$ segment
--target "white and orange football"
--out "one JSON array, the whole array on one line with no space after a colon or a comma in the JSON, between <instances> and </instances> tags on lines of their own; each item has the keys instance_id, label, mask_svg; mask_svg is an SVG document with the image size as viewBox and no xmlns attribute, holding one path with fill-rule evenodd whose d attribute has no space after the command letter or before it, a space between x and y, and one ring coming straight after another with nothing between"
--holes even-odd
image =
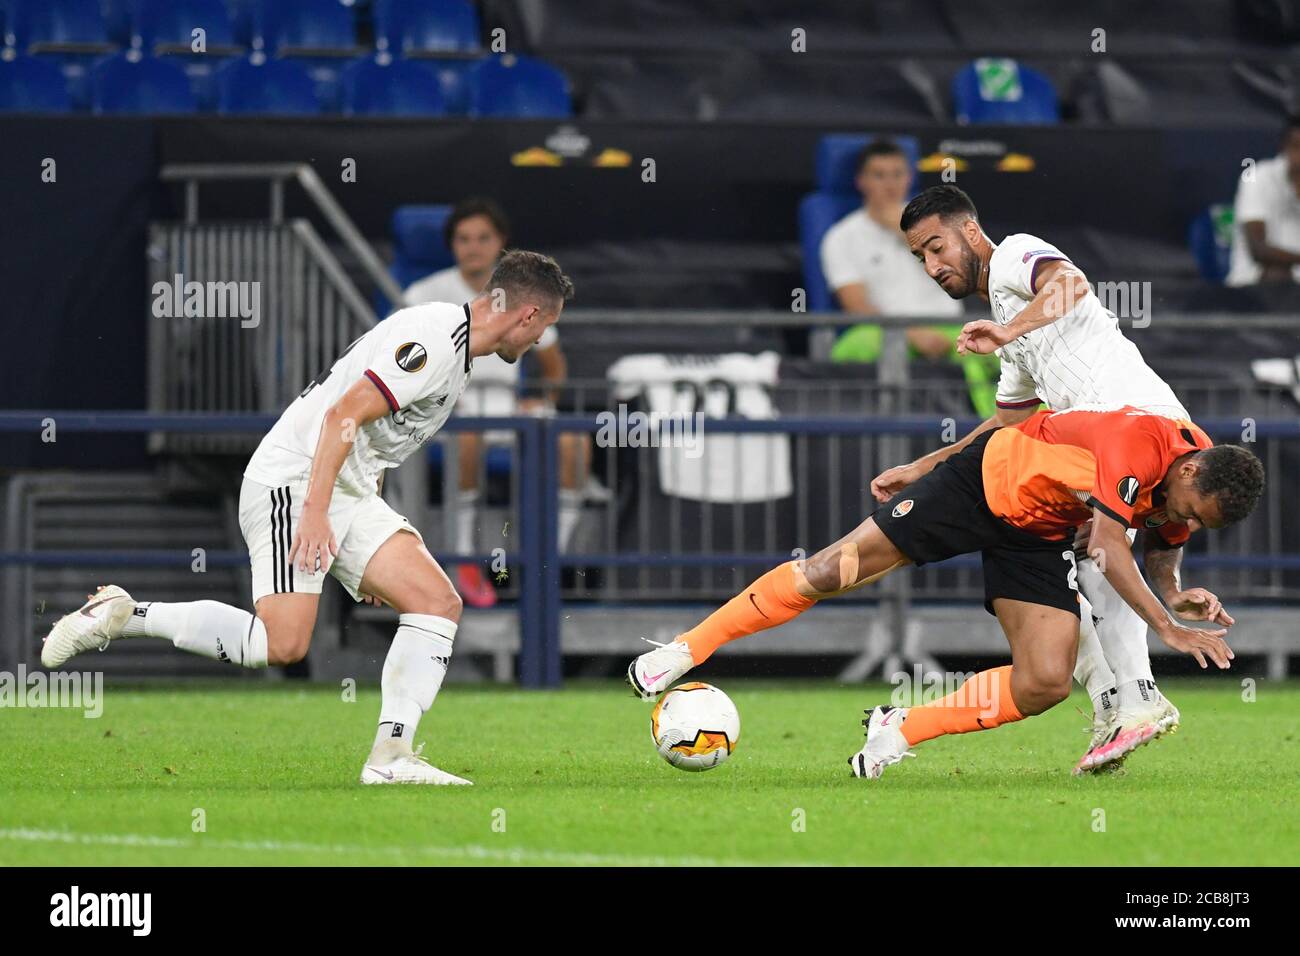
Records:
<instances>
[{"instance_id":1,"label":"white and orange football","mask_svg":"<svg viewBox=\"0 0 1300 956\"><path fill-rule=\"evenodd\" d=\"M660 755L673 766L688 771L702 771L712 769L725 762L737 746L740 730L740 720L737 708L725 693L710 684L699 682L690 682L673 687L661 697L651 713L652 738Z\"/></svg>"}]
</instances>

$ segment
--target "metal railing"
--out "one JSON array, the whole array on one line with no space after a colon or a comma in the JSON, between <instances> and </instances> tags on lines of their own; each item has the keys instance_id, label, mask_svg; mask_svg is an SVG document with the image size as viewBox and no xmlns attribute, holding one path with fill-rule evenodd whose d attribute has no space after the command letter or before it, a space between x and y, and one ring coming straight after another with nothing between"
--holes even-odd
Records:
<instances>
[{"instance_id":1,"label":"metal railing","mask_svg":"<svg viewBox=\"0 0 1300 956\"><path fill-rule=\"evenodd\" d=\"M368 275L387 294L401 293L374 251L309 165L304 164L164 165L161 180L184 184L184 222L151 223L149 234L149 278L152 297L149 319L149 409L158 412L278 412L355 339L378 322L374 310L309 220L284 218L285 188L296 182ZM200 218L200 185L226 181L263 183L269 187L269 211L263 220L208 222ZM151 435L152 450L194 451L247 453L247 439L229 436L173 436Z\"/></svg>"},{"instance_id":2,"label":"metal railing","mask_svg":"<svg viewBox=\"0 0 1300 956\"><path fill-rule=\"evenodd\" d=\"M514 433L516 461L510 530L499 553L458 554L445 535L426 534L440 562L502 560L517 584L519 679L527 687L559 683L563 628L561 614L586 601L638 606L647 602L717 601L729 596L766 568L825 546L856 525L872 508L861 488L871 467L845 478L857 490L835 503L811 475L795 475L789 500L701 506L655 494L639 481L654 469L643 464L634 483L625 471L609 477L617 498L593 510L612 509L602 542L577 540L566 550L559 540L561 435L599 433L604 424L596 416L562 415L553 417L461 418L449 421L444 442L463 432L504 429ZM1196 584L1212 587L1227 600L1290 601L1300 594L1300 546L1280 533L1288 502L1285 481L1270 481L1270 496L1243 527L1197 536L1220 545L1192 551L1185 563ZM866 677L886 654L898 658L909 636L909 616L918 600L980 601L978 559L968 556L892 578L840 600L875 605L871 627L882 626L889 637L882 649L851 672ZM828 456L836 445L930 436L936 422L930 417L851 418L822 416L753 420L733 418L706 421L709 436L788 436L797 441L825 441ZM190 552L156 553L121 550L31 550L22 515L8 513L0 565L8 568L55 567L185 567L192 558ZM250 432L268 427L271 416L102 413L55 413L60 432ZM1300 421L1258 422L1257 436L1270 471L1276 477L1277 454L1300 452ZM0 413L0 431L39 433L49 413ZM597 444L603 453L651 458L659 449ZM827 477L841 476L855 459L843 453L828 460ZM1240 428L1237 420L1200 422L1213 435ZM238 547L213 556L218 566L238 563ZM14 594L6 583L6 601L29 607L32 594ZM738 509L753 508L756 525L735 521ZM414 519L421 531L430 531L430 509ZM18 646L0 646L0 657L17 660ZM18 640L19 630L6 626L6 643ZM564 584L566 573L585 579ZM716 523L731 518L724 534ZM631 520L617 512L632 507ZM404 467L423 471L414 461Z\"/></svg>"}]
</instances>

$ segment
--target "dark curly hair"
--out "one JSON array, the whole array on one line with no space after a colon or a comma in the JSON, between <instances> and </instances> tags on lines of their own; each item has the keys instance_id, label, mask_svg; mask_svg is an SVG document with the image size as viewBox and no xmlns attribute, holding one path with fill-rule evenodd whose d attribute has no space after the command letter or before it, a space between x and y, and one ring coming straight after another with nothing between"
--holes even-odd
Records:
<instances>
[{"instance_id":1,"label":"dark curly hair","mask_svg":"<svg viewBox=\"0 0 1300 956\"><path fill-rule=\"evenodd\" d=\"M1264 469L1258 458L1247 449L1234 445L1220 445L1198 452L1195 459L1199 467L1194 483L1196 490L1203 495L1214 497L1219 504L1225 526L1241 521L1250 515L1263 492L1265 481Z\"/></svg>"},{"instance_id":2,"label":"dark curly hair","mask_svg":"<svg viewBox=\"0 0 1300 956\"><path fill-rule=\"evenodd\" d=\"M928 187L910 201L903 211L899 228L905 233L919 222L931 215L938 215L946 222L955 217L979 220L976 208L969 195L955 185L944 184Z\"/></svg>"}]
</instances>

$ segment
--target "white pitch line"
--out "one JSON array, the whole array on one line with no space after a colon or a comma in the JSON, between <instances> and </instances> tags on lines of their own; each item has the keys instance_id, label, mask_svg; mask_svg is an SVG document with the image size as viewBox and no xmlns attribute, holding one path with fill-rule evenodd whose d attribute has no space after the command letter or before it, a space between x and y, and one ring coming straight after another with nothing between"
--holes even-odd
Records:
<instances>
[{"instance_id":1,"label":"white pitch line","mask_svg":"<svg viewBox=\"0 0 1300 956\"><path fill-rule=\"evenodd\" d=\"M14 828L0 830L0 840L88 845L138 847L184 850L220 849L265 852L312 852L351 855L374 853L403 857L414 855L514 864L535 863L582 866L697 867L807 866L824 864L801 862L741 860L698 857L631 856L615 854L598 854L519 848L508 849L471 845L456 847L414 845L409 847L324 844L284 841L225 840L203 837L188 839L141 834L105 834Z\"/></svg>"}]
</instances>

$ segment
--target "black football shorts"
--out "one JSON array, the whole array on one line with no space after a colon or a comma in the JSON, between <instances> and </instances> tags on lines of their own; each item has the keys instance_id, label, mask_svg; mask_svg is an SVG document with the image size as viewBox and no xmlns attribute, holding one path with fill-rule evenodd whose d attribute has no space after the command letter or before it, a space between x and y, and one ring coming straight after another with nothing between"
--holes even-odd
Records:
<instances>
[{"instance_id":1,"label":"black football shorts","mask_svg":"<svg viewBox=\"0 0 1300 956\"><path fill-rule=\"evenodd\" d=\"M992 614L995 598L1006 598L1080 613L1072 537L1049 541L1015 527L993 515L986 502L982 477L982 455L996 428L977 437L968 447L939 464L931 472L876 509L872 517L885 536L917 566L977 551L982 557L986 609Z\"/></svg>"}]
</instances>

